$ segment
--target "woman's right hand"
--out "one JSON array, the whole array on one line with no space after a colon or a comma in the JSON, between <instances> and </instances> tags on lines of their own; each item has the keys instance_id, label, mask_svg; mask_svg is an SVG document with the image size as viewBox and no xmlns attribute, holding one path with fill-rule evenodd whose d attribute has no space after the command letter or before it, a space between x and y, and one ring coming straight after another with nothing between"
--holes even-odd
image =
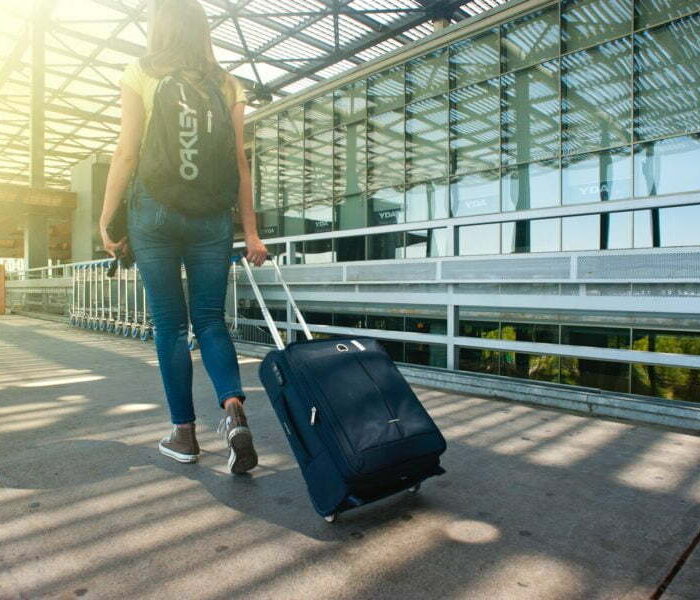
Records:
<instances>
[{"instance_id":1,"label":"woman's right hand","mask_svg":"<svg viewBox=\"0 0 700 600\"><path fill-rule=\"evenodd\" d=\"M124 255L126 248L126 236L117 242L112 241L105 227L100 228L104 250L113 257L116 258L120 255Z\"/></svg>"},{"instance_id":2,"label":"woman's right hand","mask_svg":"<svg viewBox=\"0 0 700 600\"><path fill-rule=\"evenodd\" d=\"M260 266L267 260L268 252L266 247L259 237L255 236L252 236L246 239L246 245L247 253L246 258L248 261L256 266Z\"/></svg>"}]
</instances>

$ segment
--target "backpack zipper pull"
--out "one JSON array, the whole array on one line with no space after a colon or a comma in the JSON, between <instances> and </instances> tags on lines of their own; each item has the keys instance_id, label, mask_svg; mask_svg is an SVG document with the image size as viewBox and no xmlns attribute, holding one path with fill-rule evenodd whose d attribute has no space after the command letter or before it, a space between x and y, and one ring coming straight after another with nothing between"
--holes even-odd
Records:
<instances>
[{"instance_id":1,"label":"backpack zipper pull","mask_svg":"<svg viewBox=\"0 0 700 600\"><path fill-rule=\"evenodd\" d=\"M317 409L314 405L311 410L311 416L310 423L312 426L315 425L317 412Z\"/></svg>"},{"instance_id":2,"label":"backpack zipper pull","mask_svg":"<svg viewBox=\"0 0 700 600\"><path fill-rule=\"evenodd\" d=\"M213 117L211 110L208 110L207 114L208 122L208 128L207 126L208 133L211 133L212 131L212 115Z\"/></svg>"}]
</instances>

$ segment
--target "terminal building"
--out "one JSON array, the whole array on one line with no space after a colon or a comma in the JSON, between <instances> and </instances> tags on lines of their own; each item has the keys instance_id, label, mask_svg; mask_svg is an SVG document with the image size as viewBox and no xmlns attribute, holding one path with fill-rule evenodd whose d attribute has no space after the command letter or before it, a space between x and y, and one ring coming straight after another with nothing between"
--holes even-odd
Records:
<instances>
[{"instance_id":1,"label":"terminal building","mask_svg":"<svg viewBox=\"0 0 700 600\"><path fill-rule=\"evenodd\" d=\"M700 0L514 0L486 3L491 8L448 26L437 18L435 32L387 53L379 46L364 53L358 65L257 108L247 118L257 217L262 238L283 269L315 336L368 335L378 338L414 382L533 402L620 416L618 406L635 406L638 411L665 412L691 406L700 394ZM75 224L95 222L95 189L104 184L105 160L98 155L74 170L73 259L96 258L93 238L79 254ZM259 308L238 272L239 285L229 304L236 304L239 342L247 349L270 343ZM301 330L270 269L255 271L288 341Z\"/></svg>"}]
</instances>

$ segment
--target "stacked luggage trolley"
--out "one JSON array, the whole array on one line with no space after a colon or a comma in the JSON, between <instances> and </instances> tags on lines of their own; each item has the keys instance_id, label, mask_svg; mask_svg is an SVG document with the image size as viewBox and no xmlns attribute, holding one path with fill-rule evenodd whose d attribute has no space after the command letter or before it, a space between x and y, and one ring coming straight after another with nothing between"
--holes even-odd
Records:
<instances>
[{"instance_id":1,"label":"stacked luggage trolley","mask_svg":"<svg viewBox=\"0 0 700 600\"><path fill-rule=\"evenodd\" d=\"M110 261L105 260L73 265L72 276L72 290L69 320L70 326L96 331L101 331L126 337L139 338L145 342L153 337L153 326L148 310L145 289L136 266L126 269L118 266L113 277L108 277Z\"/></svg>"}]
</instances>

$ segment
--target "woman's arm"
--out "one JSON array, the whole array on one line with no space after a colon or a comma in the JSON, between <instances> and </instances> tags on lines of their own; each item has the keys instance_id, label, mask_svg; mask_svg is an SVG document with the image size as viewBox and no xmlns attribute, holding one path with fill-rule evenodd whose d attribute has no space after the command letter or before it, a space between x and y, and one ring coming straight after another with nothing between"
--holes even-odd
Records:
<instances>
[{"instance_id":1,"label":"woman's arm","mask_svg":"<svg viewBox=\"0 0 700 600\"><path fill-rule=\"evenodd\" d=\"M100 219L100 230L105 250L114 257L116 250L123 247L124 240L111 240L106 230L118 208L126 189L133 171L137 165L143 132L145 116L145 111L142 99L136 92L126 85L122 85L121 101L122 109L120 134L116 149L112 158L107 180L102 213Z\"/></svg>"},{"instance_id":2,"label":"woman's arm","mask_svg":"<svg viewBox=\"0 0 700 600\"><path fill-rule=\"evenodd\" d=\"M235 133L237 161L240 181L239 182L238 202L247 251L247 260L259 267L267 259L267 249L259 237L257 229L255 213L253 209L253 199L250 169L245 153L244 134L244 103L240 102L232 105L231 110L232 119Z\"/></svg>"}]
</instances>

